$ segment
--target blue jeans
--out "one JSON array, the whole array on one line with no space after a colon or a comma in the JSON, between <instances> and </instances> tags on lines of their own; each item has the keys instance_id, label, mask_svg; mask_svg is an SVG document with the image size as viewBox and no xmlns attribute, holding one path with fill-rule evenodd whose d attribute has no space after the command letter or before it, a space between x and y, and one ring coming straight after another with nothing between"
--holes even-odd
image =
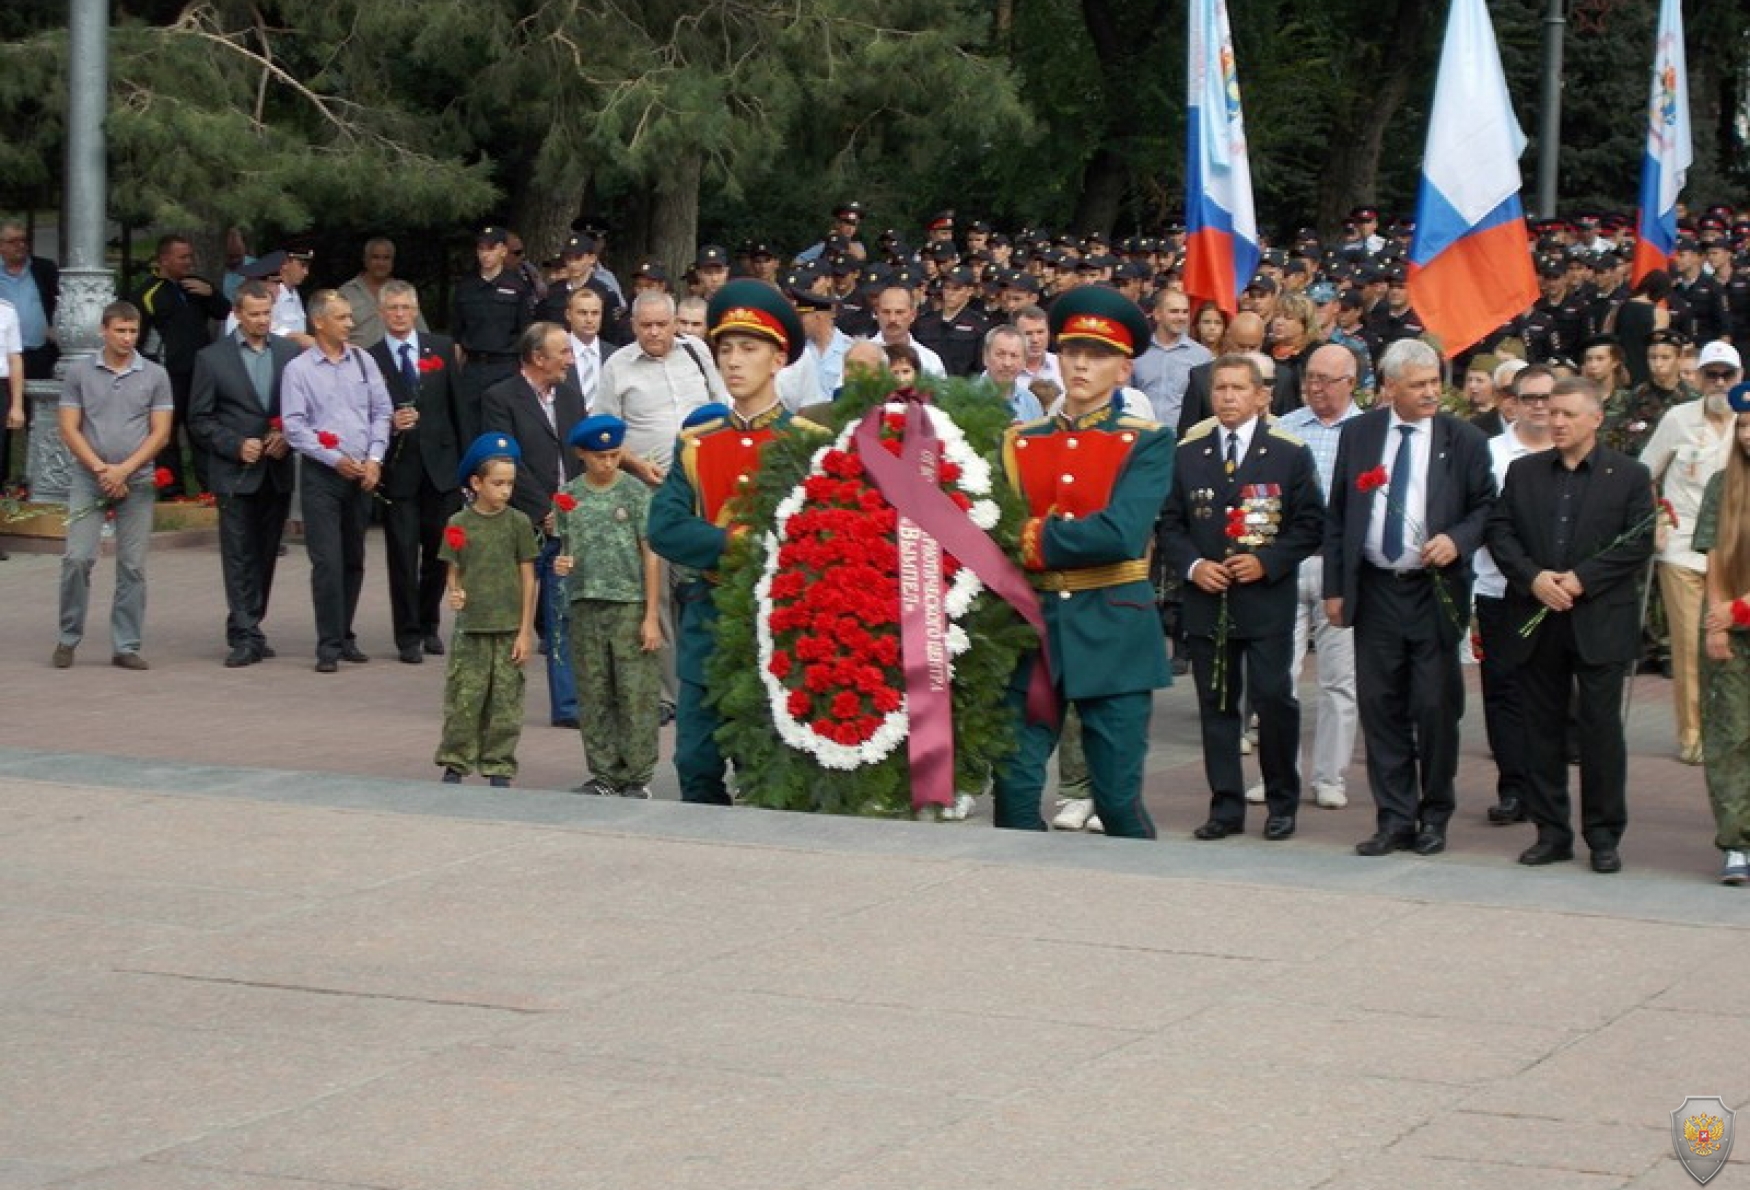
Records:
<instances>
[{"instance_id":1,"label":"blue jeans","mask_svg":"<svg viewBox=\"0 0 1750 1190\"><path fill-rule=\"evenodd\" d=\"M538 586L537 626L545 652L547 681L550 697L550 722L556 725L564 721L576 721L579 715L569 636L569 599L565 580L553 572L553 564L563 545L561 538L543 536L541 549L535 563Z\"/></svg>"},{"instance_id":2,"label":"blue jeans","mask_svg":"<svg viewBox=\"0 0 1750 1190\"><path fill-rule=\"evenodd\" d=\"M112 649L114 654L137 653L140 649L147 595L145 564L154 515L155 492L151 478L130 480L128 496L114 505L116 587L111 616ZM71 472L69 487L69 517L60 580L59 615L59 645L77 646L82 640L89 603L91 576L100 548L106 516L96 478L81 468Z\"/></svg>"}]
</instances>

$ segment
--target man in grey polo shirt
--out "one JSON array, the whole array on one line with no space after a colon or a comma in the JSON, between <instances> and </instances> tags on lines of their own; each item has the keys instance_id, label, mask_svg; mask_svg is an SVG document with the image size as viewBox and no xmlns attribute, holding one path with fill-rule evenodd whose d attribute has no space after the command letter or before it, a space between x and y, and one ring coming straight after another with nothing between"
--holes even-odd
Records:
<instances>
[{"instance_id":1,"label":"man in grey polo shirt","mask_svg":"<svg viewBox=\"0 0 1750 1190\"><path fill-rule=\"evenodd\" d=\"M101 317L102 352L71 364L66 374L58 412L60 432L77 465L69 480L69 515L59 594L59 639L51 661L56 668L70 668L84 631L91 577L106 519L114 519L117 579L111 619L113 665L139 671L150 668L139 652L146 602L145 562L155 503L153 460L170 439L175 403L166 370L136 353L142 315L132 303L117 300L105 308Z\"/></svg>"}]
</instances>

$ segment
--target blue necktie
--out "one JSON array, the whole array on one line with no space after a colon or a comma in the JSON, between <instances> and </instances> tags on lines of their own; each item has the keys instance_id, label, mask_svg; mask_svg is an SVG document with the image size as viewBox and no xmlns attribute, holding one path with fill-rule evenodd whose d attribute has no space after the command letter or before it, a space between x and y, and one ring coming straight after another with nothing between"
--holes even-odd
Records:
<instances>
[{"instance_id":1,"label":"blue necktie","mask_svg":"<svg viewBox=\"0 0 1750 1190\"><path fill-rule=\"evenodd\" d=\"M1383 529L1381 548L1383 556L1389 561L1396 562L1404 551L1405 504L1409 497L1412 474L1412 437L1415 428L1406 424L1398 427L1401 437L1391 473L1388 491L1388 502Z\"/></svg>"},{"instance_id":2,"label":"blue necktie","mask_svg":"<svg viewBox=\"0 0 1750 1190\"><path fill-rule=\"evenodd\" d=\"M404 343L399 345L400 367L403 379L410 393L417 393L419 386L419 375L412 356L412 348L410 344Z\"/></svg>"},{"instance_id":3,"label":"blue necktie","mask_svg":"<svg viewBox=\"0 0 1750 1190\"><path fill-rule=\"evenodd\" d=\"M1227 440L1224 464L1225 474L1231 479L1237 468L1237 432L1229 431Z\"/></svg>"}]
</instances>

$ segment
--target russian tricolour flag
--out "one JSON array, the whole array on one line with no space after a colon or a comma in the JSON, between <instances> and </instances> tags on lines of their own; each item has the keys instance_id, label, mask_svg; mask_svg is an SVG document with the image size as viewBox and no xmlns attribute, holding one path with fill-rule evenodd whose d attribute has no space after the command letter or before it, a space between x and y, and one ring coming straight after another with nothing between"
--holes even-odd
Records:
<instances>
[{"instance_id":1,"label":"russian tricolour flag","mask_svg":"<svg viewBox=\"0 0 1750 1190\"><path fill-rule=\"evenodd\" d=\"M1225 0L1190 0L1186 206L1187 239L1184 284L1189 296L1213 301L1230 314L1238 310L1238 298L1252 278L1259 259L1258 236L1234 52Z\"/></svg>"},{"instance_id":2,"label":"russian tricolour flag","mask_svg":"<svg viewBox=\"0 0 1750 1190\"><path fill-rule=\"evenodd\" d=\"M1637 236L1633 266L1633 283L1638 283L1650 270L1666 268L1675 246L1677 228L1676 205L1693 157L1680 0L1662 0L1648 114L1648 136L1642 167Z\"/></svg>"},{"instance_id":3,"label":"russian tricolour flag","mask_svg":"<svg viewBox=\"0 0 1750 1190\"><path fill-rule=\"evenodd\" d=\"M1447 357L1455 356L1528 308L1539 298L1520 198L1521 177L1518 162L1527 142L1513 112L1494 33L1484 0L1453 0L1443 47L1423 167L1407 279L1412 304L1426 328L1438 338Z\"/></svg>"}]
</instances>

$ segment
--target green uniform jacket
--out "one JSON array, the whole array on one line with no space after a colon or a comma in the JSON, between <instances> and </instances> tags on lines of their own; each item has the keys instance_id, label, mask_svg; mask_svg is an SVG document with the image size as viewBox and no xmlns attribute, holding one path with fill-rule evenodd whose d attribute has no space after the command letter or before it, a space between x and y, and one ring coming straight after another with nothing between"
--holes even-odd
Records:
<instances>
[{"instance_id":1,"label":"green uniform jacket","mask_svg":"<svg viewBox=\"0 0 1750 1190\"><path fill-rule=\"evenodd\" d=\"M1073 427L1059 418L1048 418L1011 427L1004 441L1004 463L1010 482L1034 508L1051 501L1038 491L1028 492L1029 478L1017 461L1019 440L1065 434L1134 434L1134 441L1120 465L1104 507L1072 517L1045 515L1038 539L1047 569L1073 571L1148 558L1156 521L1171 488L1175 448L1174 432L1154 422L1125 416L1116 402L1077 421ZM1130 582L1084 591L1040 591L1053 673L1066 699L1098 698L1168 687L1171 683L1164 634L1147 574Z\"/></svg>"}]
</instances>

